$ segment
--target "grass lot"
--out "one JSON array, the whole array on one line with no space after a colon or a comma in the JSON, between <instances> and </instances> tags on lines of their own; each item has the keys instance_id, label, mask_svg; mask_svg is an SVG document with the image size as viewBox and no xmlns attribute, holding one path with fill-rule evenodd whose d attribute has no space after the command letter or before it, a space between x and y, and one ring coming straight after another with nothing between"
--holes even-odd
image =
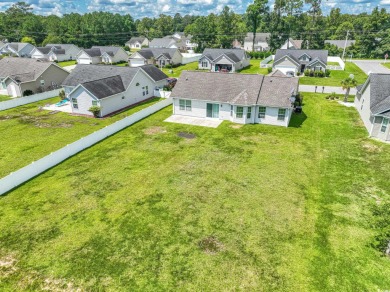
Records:
<instances>
[{"instance_id":1,"label":"grass lot","mask_svg":"<svg viewBox=\"0 0 390 292\"><path fill-rule=\"evenodd\" d=\"M0 95L0 102L3 101L11 100L12 98L9 96L4 95Z\"/></svg>"},{"instance_id":2,"label":"grass lot","mask_svg":"<svg viewBox=\"0 0 390 292\"><path fill-rule=\"evenodd\" d=\"M357 80L358 84L363 84L366 80L367 76L358 66L353 63L347 62L346 66L344 71L331 70L330 78L303 77L300 78L300 84L305 85L309 85L332 86L336 86L340 87L342 79L348 78L350 74L354 74L356 80Z\"/></svg>"},{"instance_id":3,"label":"grass lot","mask_svg":"<svg viewBox=\"0 0 390 292\"><path fill-rule=\"evenodd\" d=\"M382 65L388 68L389 70L390 68L390 63L382 63Z\"/></svg>"},{"instance_id":4,"label":"grass lot","mask_svg":"<svg viewBox=\"0 0 390 292\"><path fill-rule=\"evenodd\" d=\"M182 71L186 70L189 71L194 71L198 69L198 62L193 62L171 69L163 68L163 72L169 76L170 77L176 77L174 78L180 77ZM170 70L174 71L172 72L174 73L170 73Z\"/></svg>"},{"instance_id":5,"label":"grass lot","mask_svg":"<svg viewBox=\"0 0 390 292\"><path fill-rule=\"evenodd\" d=\"M265 68L260 68L260 64L261 60L250 59L250 66L240 71L239 73L250 74L259 74L266 75L268 74L268 70Z\"/></svg>"},{"instance_id":6,"label":"grass lot","mask_svg":"<svg viewBox=\"0 0 390 292\"><path fill-rule=\"evenodd\" d=\"M127 61L126 63L122 63L115 65L117 66L124 67L128 65Z\"/></svg>"},{"instance_id":7,"label":"grass lot","mask_svg":"<svg viewBox=\"0 0 390 292\"><path fill-rule=\"evenodd\" d=\"M68 61L58 62L58 64L60 67L64 67L74 65L76 65L76 60L70 60L72 61Z\"/></svg>"},{"instance_id":8,"label":"grass lot","mask_svg":"<svg viewBox=\"0 0 390 292\"><path fill-rule=\"evenodd\" d=\"M103 119L97 119L70 115L66 113L61 113L51 114L45 110L39 111L38 106L58 102L59 98L51 99L4 111L0 111L0 131L1 135L0 152L0 177L3 177L11 172L29 164L33 161L39 159L52 152L59 149L69 143L76 141L76 140L127 116L159 100L157 98L133 108L111 117Z\"/></svg>"},{"instance_id":9,"label":"grass lot","mask_svg":"<svg viewBox=\"0 0 390 292\"><path fill-rule=\"evenodd\" d=\"M389 199L388 168L390 161L390 146L369 139L355 109L343 107L336 102L325 100L324 95L305 94L305 114L293 117L290 128L255 125L237 126L226 122L216 129L163 123L173 110L169 107L92 147L22 186L0 199L1 222L0 227L0 289L4 291L60 290L115 291L223 291L228 290L273 291L382 291L390 288L390 261L369 245L378 231L372 229L373 209ZM195 139L179 138L177 132L190 132L196 135Z\"/></svg>"}]
</instances>

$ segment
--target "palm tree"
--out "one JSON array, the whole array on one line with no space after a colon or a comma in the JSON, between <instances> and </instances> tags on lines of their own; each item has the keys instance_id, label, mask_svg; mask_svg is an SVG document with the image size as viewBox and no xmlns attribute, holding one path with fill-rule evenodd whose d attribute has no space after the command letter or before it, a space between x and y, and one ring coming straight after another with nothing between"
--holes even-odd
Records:
<instances>
[{"instance_id":1,"label":"palm tree","mask_svg":"<svg viewBox=\"0 0 390 292\"><path fill-rule=\"evenodd\" d=\"M347 91L346 92L344 98L344 102L346 102L348 101L348 97L350 92L350 89L356 87L357 85L357 81L353 78L349 77L341 81L342 89Z\"/></svg>"}]
</instances>

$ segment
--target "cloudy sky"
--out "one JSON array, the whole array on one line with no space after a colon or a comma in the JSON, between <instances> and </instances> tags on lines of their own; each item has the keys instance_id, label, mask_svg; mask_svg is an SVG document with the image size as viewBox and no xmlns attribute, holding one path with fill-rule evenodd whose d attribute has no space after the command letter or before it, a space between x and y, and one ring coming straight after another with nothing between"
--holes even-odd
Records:
<instances>
[{"instance_id":1,"label":"cloudy sky","mask_svg":"<svg viewBox=\"0 0 390 292\"><path fill-rule=\"evenodd\" d=\"M150 17L157 16L162 13L173 15L178 12L183 15L187 14L204 15L212 12L216 13L220 12L225 5L230 6L236 13L243 13L248 5L253 0L24 0L33 6L35 12L43 15L54 14L59 15L74 12L82 13L96 11L107 11L124 14L129 13L135 18ZM342 0L338 1L334 0L323 1L323 10L326 15L332 7L339 7L344 12L352 13L369 12L376 6L383 7L390 11L390 0ZM0 11L4 11L11 5L18 1L0 0Z\"/></svg>"}]
</instances>

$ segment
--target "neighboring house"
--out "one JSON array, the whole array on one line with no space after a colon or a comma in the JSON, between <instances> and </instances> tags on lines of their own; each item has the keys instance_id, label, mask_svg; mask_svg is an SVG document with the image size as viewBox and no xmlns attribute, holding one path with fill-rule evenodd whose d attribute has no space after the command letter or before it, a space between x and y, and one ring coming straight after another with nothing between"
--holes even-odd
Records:
<instances>
[{"instance_id":1,"label":"neighboring house","mask_svg":"<svg viewBox=\"0 0 390 292\"><path fill-rule=\"evenodd\" d=\"M66 95L71 101L72 112L76 114L93 115L89 110L91 106L100 106L100 116L105 116L145 100L154 96L154 90L157 88L163 88L167 83L168 76L153 65L148 65L141 67L134 68L114 66L96 65L78 65L70 74L62 84L64 88Z\"/></svg>"},{"instance_id":2,"label":"neighboring house","mask_svg":"<svg viewBox=\"0 0 390 292\"><path fill-rule=\"evenodd\" d=\"M354 40L347 40L349 41L343 40L325 40L325 44L327 44L334 45L339 48L344 49L345 46L347 48L355 44L357 42Z\"/></svg>"},{"instance_id":3,"label":"neighboring house","mask_svg":"<svg viewBox=\"0 0 390 292\"><path fill-rule=\"evenodd\" d=\"M198 68L202 70L209 70L213 72L236 72L250 65L250 58L243 49L205 49L199 61Z\"/></svg>"},{"instance_id":4,"label":"neighboring house","mask_svg":"<svg viewBox=\"0 0 390 292\"><path fill-rule=\"evenodd\" d=\"M132 37L125 45L129 47L131 49L140 49L144 47L148 47L149 45L149 41L146 37L142 37L143 36L139 37Z\"/></svg>"},{"instance_id":5,"label":"neighboring house","mask_svg":"<svg viewBox=\"0 0 390 292\"><path fill-rule=\"evenodd\" d=\"M35 59L48 60L49 60L48 53L51 52L52 47L37 47L33 49L31 53L31 58Z\"/></svg>"},{"instance_id":6,"label":"neighboring house","mask_svg":"<svg viewBox=\"0 0 390 292\"><path fill-rule=\"evenodd\" d=\"M32 51L36 47L28 43L7 43L1 48L0 53L1 54L7 54L13 56L30 58Z\"/></svg>"},{"instance_id":7,"label":"neighboring house","mask_svg":"<svg viewBox=\"0 0 390 292\"><path fill-rule=\"evenodd\" d=\"M289 38L281 47L281 49L294 49L298 50L302 48L303 40L295 40L291 38Z\"/></svg>"},{"instance_id":8,"label":"neighboring house","mask_svg":"<svg viewBox=\"0 0 390 292\"><path fill-rule=\"evenodd\" d=\"M121 62L128 62L128 55L124 49L120 47L108 46L94 46L90 49L85 49L80 51L77 55L77 60L76 58L78 64L97 64L102 63L111 64Z\"/></svg>"},{"instance_id":9,"label":"neighboring house","mask_svg":"<svg viewBox=\"0 0 390 292\"><path fill-rule=\"evenodd\" d=\"M242 45L241 42L236 39L232 42L232 48L235 49L242 49Z\"/></svg>"},{"instance_id":10,"label":"neighboring house","mask_svg":"<svg viewBox=\"0 0 390 292\"><path fill-rule=\"evenodd\" d=\"M310 70L319 71L325 71L327 66L328 50L298 50L294 49L286 50L280 49L276 51L273 66L273 68L282 72L287 75L297 75L297 73L303 73L306 69Z\"/></svg>"},{"instance_id":11,"label":"neighboring house","mask_svg":"<svg viewBox=\"0 0 390 292\"><path fill-rule=\"evenodd\" d=\"M254 51L268 51L269 49L269 45L268 43L270 39L271 35L270 33L256 33L255 36L255 40ZM247 51L253 51L253 33L247 33L247 34L244 41L244 50Z\"/></svg>"},{"instance_id":12,"label":"neighboring house","mask_svg":"<svg viewBox=\"0 0 390 292\"><path fill-rule=\"evenodd\" d=\"M30 90L34 93L37 93L58 88L70 73L54 63L42 61L36 59L7 57L0 60L0 80L1 84L0 88L7 91L8 95L15 97L23 96L23 94L26 90Z\"/></svg>"},{"instance_id":13,"label":"neighboring house","mask_svg":"<svg viewBox=\"0 0 390 292\"><path fill-rule=\"evenodd\" d=\"M156 38L151 41L149 45L149 48L177 48L182 51L190 51L194 50L197 46L197 44L192 42L192 38L191 34L186 36L183 32L176 32L176 33L172 35L166 36L163 38Z\"/></svg>"},{"instance_id":14,"label":"neighboring house","mask_svg":"<svg viewBox=\"0 0 390 292\"><path fill-rule=\"evenodd\" d=\"M160 67L170 64L171 65L177 65L182 63L183 57L178 49L160 48L145 48L132 54L129 59L129 67L137 67L142 66L148 64L158 65Z\"/></svg>"},{"instance_id":15,"label":"neighboring house","mask_svg":"<svg viewBox=\"0 0 390 292\"><path fill-rule=\"evenodd\" d=\"M358 88L358 92L355 98L355 106L358 111L369 134L369 136L385 141L390 142L390 74L375 74L371 73L364 84Z\"/></svg>"},{"instance_id":16,"label":"neighboring house","mask_svg":"<svg viewBox=\"0 0 390 292\"><path fill-rule=\"evenodd\" d=\"M81 49L77 46L72 44L47 44L46 47L51 47L52 49L51 51L48 55L49 60L52 61L57 61L59 62L71 60L76 60L76 58Z\"/></svg>"},{"instance_id":17,"label":"neighboring house","mask_svg":"<svg viewBox=\"0 0 390 292\"><path fill-rule=\"evenodd\" d=\"M173 99L173 114L201 118L208 118L231 121L236 123L247 124L252 123L276 125L288 127L293 110L293 104L298 93L298 78L278 77L272 77L254 74L216 74L207 72L184 71L174 88L171 95Z\"/></svg>"}]
</instances>

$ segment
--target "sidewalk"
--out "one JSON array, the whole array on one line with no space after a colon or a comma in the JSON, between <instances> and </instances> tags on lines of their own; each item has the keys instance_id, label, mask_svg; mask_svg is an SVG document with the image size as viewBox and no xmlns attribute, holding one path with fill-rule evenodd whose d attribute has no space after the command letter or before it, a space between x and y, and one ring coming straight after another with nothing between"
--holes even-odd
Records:
<instances>
[{"instance_id":1,"label":"sidewalk","mask_svg":"<svg viewBox=\"0 0 390 292\"><path fill-rule=\"evenodd\" d=\"M304 92L310 92L325 93L329 93L329 94L334 92L337 94L345 94L345 90L344 90L340 87L324 86L324 88L323 90L323 86L317 86L317 90L317 92L315 88L316 86L314 85L300 85L299 87L299 91ZM350 93L350 95L356 95L357 91L356 88L351 88Z\"/></svg>"}]
</instances>

